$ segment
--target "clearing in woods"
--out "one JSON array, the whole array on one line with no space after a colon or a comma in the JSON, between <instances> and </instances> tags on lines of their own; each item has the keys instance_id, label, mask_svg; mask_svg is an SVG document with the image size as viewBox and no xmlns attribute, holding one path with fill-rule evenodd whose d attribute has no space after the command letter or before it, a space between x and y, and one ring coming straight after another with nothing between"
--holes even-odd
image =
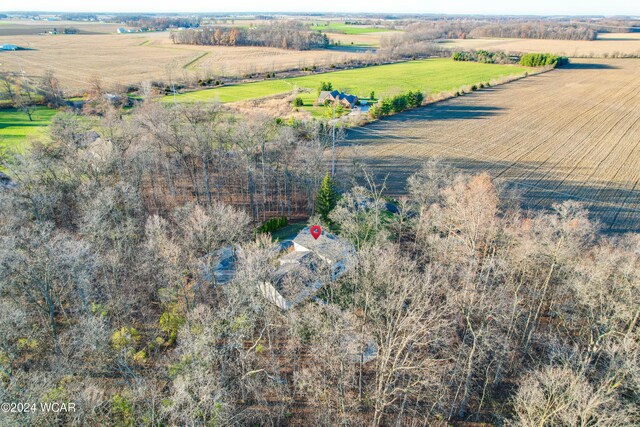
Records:
<instances>
[{"instance_id":1,"label":"clearing in woods","mask_svg":"<svg viewBox=\"0 0 640 427\"><path fill-rule=\"evenodd\" d=\"M339 169L348 170L353 161L360 161L381 180L387 177L387 193L398 196L405 192L406 178L421 167L424 161L431 157L439 157L447 164L470 172L489 171L493 177L501 179L519 189L524 206L531 209L550 208L555 201L574 200L584 202L594 217L602 222L605 231L640 231L640 107L640 60L632 59L612 60L573 60L569 66L504 85L487 89L381 120L367 126L349 131L347 141L338 149Z\"/></svg>"}]
</instances>

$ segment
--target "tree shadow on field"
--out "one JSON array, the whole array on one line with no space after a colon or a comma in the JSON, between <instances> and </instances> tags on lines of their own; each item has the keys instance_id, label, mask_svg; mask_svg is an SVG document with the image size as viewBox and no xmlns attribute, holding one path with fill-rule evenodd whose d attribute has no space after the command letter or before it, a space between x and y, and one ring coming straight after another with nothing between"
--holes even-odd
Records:
<instances>
[{"instance_id":1,"label":"tree shadow on field","mask_svg":"<svg viewBox=\"0 0 640 427\"><path fill-rule=\"evenodd\" d=\"M613 69L619 69L619 67L608 64L600 63L571 63L563 65L559 69L576 70L592 70Z\"/></svg>"},{"instance_id":2,"label":"tree shadow on field","mask_svg":"<svg viewBox=\"0 0 640 427\"><path fill-rule=\"evenodd\" d=\"M496 183L506 190L505 194L515 195L521 207L532 212L547 211L551 210L553 204L571 200L582 203L588 210L591 219L600 223L601 230L608 233L640 232L640 191L612 182L577 182L559 179L557 175L562 176L562 171L555 169L556 174L547 175L548 170L539 162L482 161L452 156L439 158L441 163L463 173L472 174L487 172L494 178ZM387 155L383 157L366 157L366 145L362 145L360 152L365 155L359 159L365 170L372 174L377 183L385 182L385 194L394 197L408 195L407 179L416 172L427 162L427 158L416 158L410 155ZM338 165L338 171L348 168L348 160L342 160Z\"/></svg>"},{"instance_id":3,"label":"tree shadow on field","mask_svg":"<svg viewBox=\"0 0 640 427\"><path fill-rule=\"evenodd\" d=\"M347 133L349 139L357 139L362 136L367 139L372 138L376 138L376 132L382 129L387 129L390 124L397 124L402 127L405 122L414 124L427 121L442 120L467 120L482 119L490 117L500 113L504 109L499 107L476 105L456 105L449 102L441 102L413 109L387 117L381 119L364 127L358 127L348 130ZM474 94L469 94L464 97L472 97ZM384 135L386 139L390 135Z\"/></svg>"}]
</instances>

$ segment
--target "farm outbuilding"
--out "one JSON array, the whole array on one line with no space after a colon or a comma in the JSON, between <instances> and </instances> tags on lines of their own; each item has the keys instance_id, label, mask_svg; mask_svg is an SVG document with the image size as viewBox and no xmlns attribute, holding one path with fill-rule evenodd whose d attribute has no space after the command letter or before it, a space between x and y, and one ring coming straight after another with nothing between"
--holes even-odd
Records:
<instances>
[{"instance_id":1,"label":"farm outbuilding","mask_svg":"<svg viewBox=\"0 0 640 427\"><path fill-rule=\"evenodd\" d=\"M3 44L1 45L0 46L0 50L9 51L14 51L19 49L19 46L18 46L14 44Z\"/></svg>"}]
</instances>

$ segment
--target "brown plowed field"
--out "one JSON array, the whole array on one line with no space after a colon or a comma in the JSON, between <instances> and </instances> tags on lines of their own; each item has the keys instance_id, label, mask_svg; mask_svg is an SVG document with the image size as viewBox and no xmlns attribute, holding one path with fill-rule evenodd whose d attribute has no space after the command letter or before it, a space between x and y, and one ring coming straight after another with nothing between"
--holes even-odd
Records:
<instances>
[{"instance_id":1,"label":"brown plowed field","mask_svg":"<svg viewBox=\"0 0 640 427\"><path fill-rule=\"evenodd\" d=\"M520 39L514 38L488 38L448 40L442 44L448 48L469 50L473 49L498 50L509 52L544 52L573 57L594 58L630 56L640 57L640 33L600 33L596 40L585 41L581 40Z\"/></svg>"},{"instance_id":2,"label":"brown plowed field","mask_svg":"<svg viewBox=\"0 0 640 427\"><path fill-rule=\"evenodd\" d=\"M640 231L640 60L632 59L613 60L575 60L567 67L500 86L487 89L385 119L349 132L346 143L337 152L343 165L358 157L381 179L388 175L388 193L398 195L404 192L407 178L430 156L440 157L447 163L466 171L486 171L521 190L523 206L534 209L549 208L554 202L572 199L584 202L594 217L602 222L604 229L612 231Z\"/></svg>"},{"instance_id":3,"label":"brown plowed field","mask_svg":"<svg viewBox=\"0 0 640 427\"><path fill-rule=\"evenodd\" d=\"M176 45L171 42L169 32L159 32L120 34L113 34L41 35L2 35L0 25L0 44L11 43L22 47L26 50L0 52L0 72L23 72L36 79L47 70L52 70L60 81L67 96L81 95L97 77L109 91L117 85L139 84L144 81L161 81L168 82L171 78L185 80L204 77L239 76L250 74L343 63L350 59L368 58L369 54L363 51L344 51L329 49L301 51L260 47L244 47Z\"/></svg>"}]
</instances>

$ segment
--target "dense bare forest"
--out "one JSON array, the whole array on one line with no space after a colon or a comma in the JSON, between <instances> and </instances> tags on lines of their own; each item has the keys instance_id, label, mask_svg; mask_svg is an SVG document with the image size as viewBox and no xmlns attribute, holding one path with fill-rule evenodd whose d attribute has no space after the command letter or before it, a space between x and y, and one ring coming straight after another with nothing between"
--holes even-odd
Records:
<instances>
[{"instance_id":1,"label":"dense bare forest","mask_svg":"<svg viewBox=\"0 0 640 427\"><path fill-rule=\"evenodd\" d=\"M537 22L507 23L498 23L481 26L470 31L469 36L473 38L484 37L515 38L549 39L564 40L594 40L597 35L595 29L582 25L555 23L541 21Z\"/></svg>"},{"instance_id":2,"label":"dense bare forest","mask_svg":"<svg viewBox=\"0 0 640 427\"><path fill-rule=\"evenodd\" d=\"M280 249L268 237L252 234L253 226L269 216L311 212L319 182L327 169L322 132L312 126L284 127L256 117L239 122L216 108L199 106L162 107L149 101L127 115L108 106L96 127L69 112L55 117L48 139L5 164L14 183L0 188L0 402L75 402L77 410L71 413L2 414L2 425L354 425L451 425L463 420L522 426L631 426L640 423L640 236L604 236L579 205L565 202L552 212L522 212L485 173L467 177L431 161L408 181L410 196L396 202L392 213L379 185L355 169L328 218L333 229L356 246L357 254L345 275L335 281L325 281L318 298L284 312L262 297L257 287L274 274ZM216 252L229 245L237 246L238 270L232 282L221 286L208 272L217 263ZM377 351L372 359L363 358L361 335L373 338Z\"/></svg>"},{"instance_id":3,"label":"dense bare forest","mask_svg":"<svg viewBox=\"0 0 640 427\"><path fill-rule=\"evenodd\" d=\"M406 24L405 28L406 34L399 36L408 41L431 41L443 39L458 39L487 37L510 38L555 39L562 40L594 40L597 35L597 24L588 22L576 23L565 21L555 21L540 19L502 19L498 18L476 19L467 17L456 19L444 19L422 20ZM622 21L628 23L632 21Z\"/></svg>"},{"instance_id":4,"label":"dense bare forest","mask_svg":"<svg viewBox=\"0 0 640 427\"><path fill-rule=\"evenodd\" d=\"M328 39L326 35L318 31L311 31L301 23L284 21L247 28L241 27L209 26L193 29L171 32L172 42L179 44L237 46L258 46L302 50L325 48L328 44Z\"/></svg>"}]
</instances>

